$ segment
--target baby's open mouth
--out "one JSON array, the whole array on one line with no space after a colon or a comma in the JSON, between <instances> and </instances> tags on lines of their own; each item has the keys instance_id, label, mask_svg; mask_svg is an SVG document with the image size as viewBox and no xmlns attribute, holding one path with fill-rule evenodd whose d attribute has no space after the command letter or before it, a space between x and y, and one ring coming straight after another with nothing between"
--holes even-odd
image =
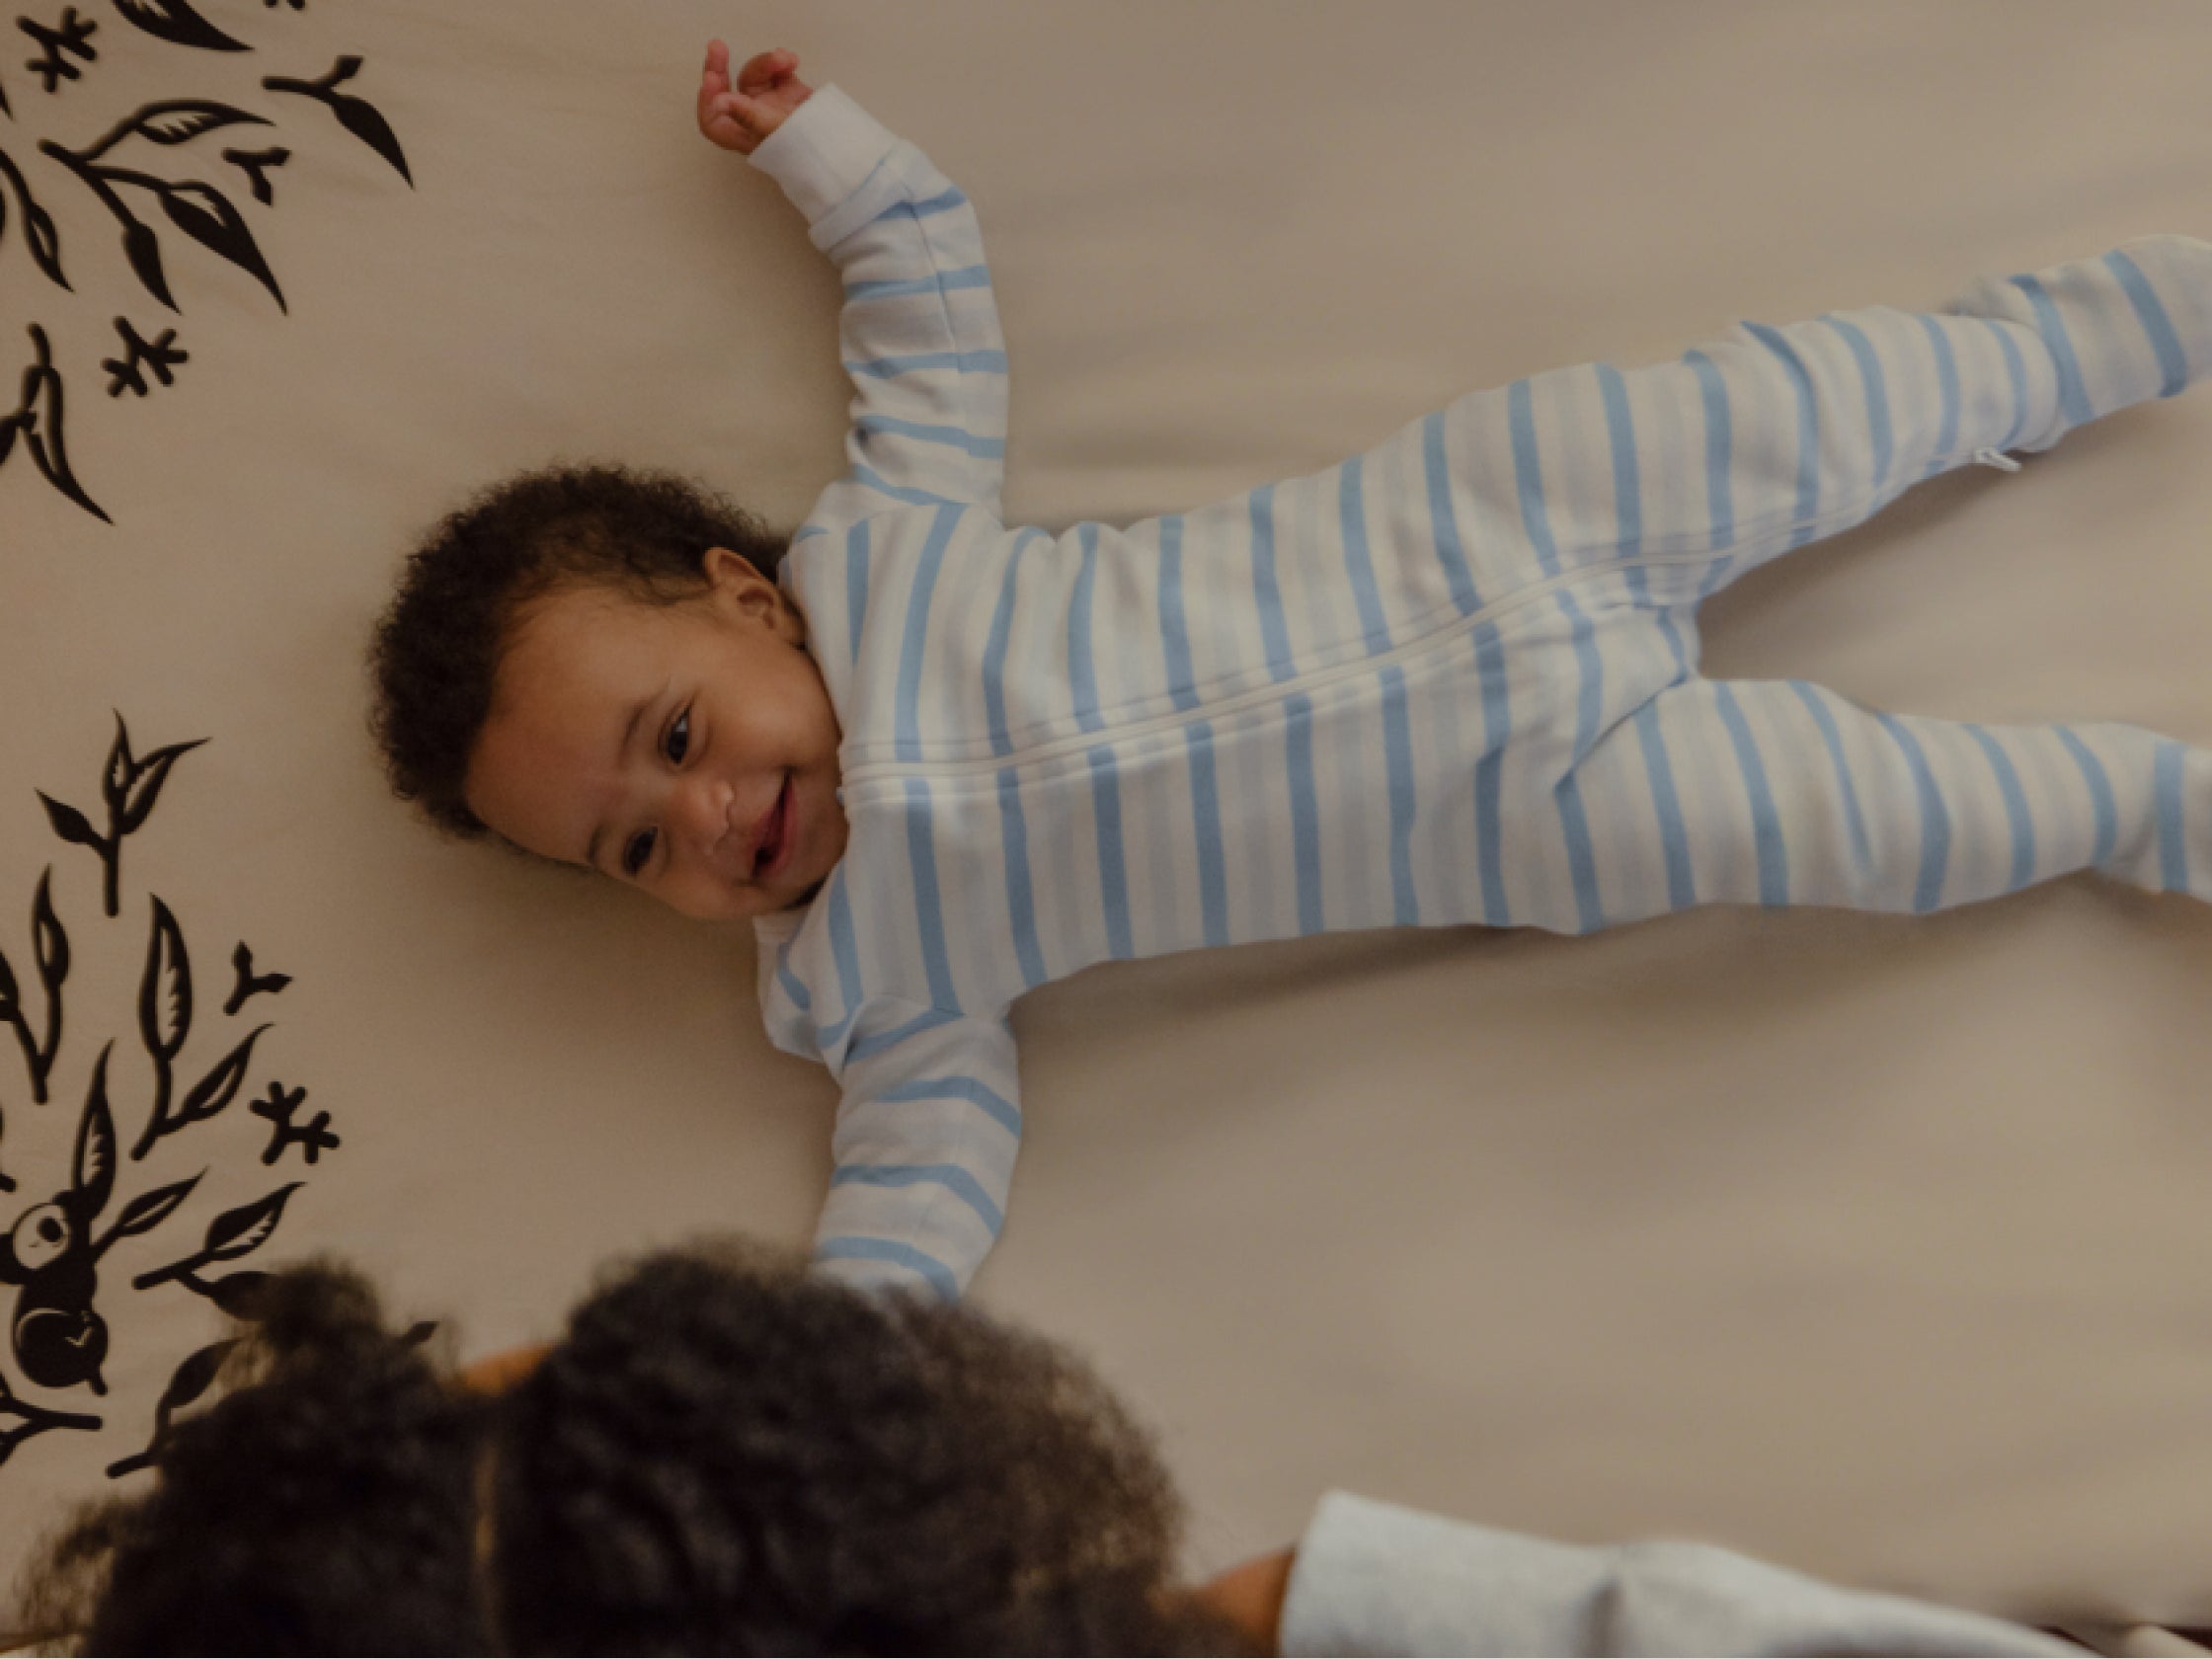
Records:
<instances>
[{"instance_id":1,"label":"baby's open mouth","mask_svg":"<svg viewBox=\"0 0 2212 1659\"><path fill-rule=\"evenodd\" d=\"M778 795L759 833L753 856L751 879L757 882L773 874L790 842L795 808L791 776L786 773Z\"/></svg>"}]
</instances>

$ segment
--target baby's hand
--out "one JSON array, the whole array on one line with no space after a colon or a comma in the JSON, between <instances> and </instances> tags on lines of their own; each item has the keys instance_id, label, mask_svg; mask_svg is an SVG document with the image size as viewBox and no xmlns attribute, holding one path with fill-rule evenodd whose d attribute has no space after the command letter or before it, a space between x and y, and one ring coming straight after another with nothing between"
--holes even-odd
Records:
<instances>
[{"instance_id":1,"label":"baby's hand","mask_svg":"<svg viewBox=\"0 0 2212 1659\"><path fill-rule=\"evenodd\" d=\"M718 146L747 156L812 95L812 89L795 77L798 60L794 53L780 49L756 54L739 72L734 91L730 79L728 46L718 39L709 43L697 104L698 124L703 135Z\"/></svg>"}]
</instances>

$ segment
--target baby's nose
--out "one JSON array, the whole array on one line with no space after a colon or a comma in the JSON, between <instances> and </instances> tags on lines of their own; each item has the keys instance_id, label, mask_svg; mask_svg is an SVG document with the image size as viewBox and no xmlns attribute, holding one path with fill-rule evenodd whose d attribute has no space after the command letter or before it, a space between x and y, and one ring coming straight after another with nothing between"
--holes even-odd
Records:
<instances>
[{"instance_id":1,"label":"baby's nose","mask_svg":"<svg viewBox=\"0 0 2212 1659\"><path fill-rule=\"evenodd\" d=\"M676 813L679 832L692 851L701 856L711 853L729 830L730 789L727 784L697 777L678 792Z\"/></svg>"}]
</instances>

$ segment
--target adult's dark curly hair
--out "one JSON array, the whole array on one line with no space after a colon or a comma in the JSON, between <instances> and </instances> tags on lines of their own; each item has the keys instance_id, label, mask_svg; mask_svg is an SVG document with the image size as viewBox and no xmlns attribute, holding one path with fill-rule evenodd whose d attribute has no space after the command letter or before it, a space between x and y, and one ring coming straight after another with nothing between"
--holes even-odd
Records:
<instances>
[{"instance_id":1,"label":"adult's dark curly hair","mask_svg":"<svg viewBox=\"0 0 2212 1659\"><path fill-rule=\"evenodd\" d=\"M497 670L518 617L530 602L567 584L597 585L647 604L678 604L705 592L702 558L714 546L729 547L773 579L785 550L784 540L728 500L676 475L605 465L552 467L519 475L486 491L440 522L407 561L394 597L376 625L369 656L373 687L370 723L395 794L418 805L438 828L465 838L486 830L462 797L468 759L490 711Z\"/></svg>"},{"instance_id":2,"label":"adult's dark curly hair","mask_svg":"<svg viewBox=\"0 0 2212 1659\"><path fill-rule=\"evenodd\" d=\"M778 1255L721 1249L652 1257L611 1281L575 1311L568 1333L526 1379L496 1400L472 1403L441 1387L397 1338L343 1321L345 1364L290 1352L161 1449L152 1495L103 1511L47 1551L39 1607L52 1629L76 1601L92 1605L90 1652L932 1653L1202 1653L1241 1651L1238 1628L1174 1588L1180 1506L1149 1441L1094 1377L1054 1345L915 1293L863 1294ZM365 1304L364 1287L327 1275L293 1294Z\"/></svg>"},{"instance_id":3,"label":"adult's dark curly hair","mask_svg":"<svg viewBox=\"0 0 2212 1659\"><path fill-rule=\"evenodd\" d=\"M158 1479L145 1497L98 1505L50 1543L22 1601L35 1629L85 1631L84 1651L95 1653L459 1653L488 1651L472 1551L476 1524L475 1469L486 1427L486 1405L447 1386L421 1352L385 1330L373 1293L358 1277L327 1264L275 1275L258 1294L259 1326L228 1362L240 1385L204 1413L179 1422L157 1452Z\"/></svg>"}]
</instances>

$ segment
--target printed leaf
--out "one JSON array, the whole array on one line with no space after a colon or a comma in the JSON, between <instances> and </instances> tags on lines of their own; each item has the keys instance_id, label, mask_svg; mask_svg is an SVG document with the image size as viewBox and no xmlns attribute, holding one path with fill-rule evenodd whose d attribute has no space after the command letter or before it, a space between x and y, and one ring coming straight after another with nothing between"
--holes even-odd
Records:
<instances>
[{"instance_id":1,"label":"printed leaf","mask_svg":"<svg viewBox=\"0 0 2212 1659\"><path fill-rule=\"evenodd\" d=\"M134 782L119 816L118 834L131 833L144 824L177 757L208 741L203 739L182 744L167 746L152 752L136 764Z\"/></svg>"},{"instance_id":2,"label":"printed leaf","mask_svg":"<svg viewBox=\"0 0 2212 1659\"><path fill-rule=\"evenodd\" d=\"M173 43L200 49L223 51L247 51L252 47L217 29L184 0L114 0L117 9L132 26Z\"/></svg>"},{"instance_id":3,"label":"printed leaf","mask_svg":"<svg viewBox=\"0 0 2212 1659\"><path fill-rule=\"evenodd\" d=\"M119 811L130 781L138 769L131 755L126 726L118 711L111 711L116 713L117 733L103 771L103 793L112 813Z\"/></svg>"},{"instance_id":4,"label":"printed leaf","mask_svg":"<svg viewBox=\"0 0 2212 1659\"><path fill-rule=\"evenodd\" d=\"M154 1445L159 1446L170 1426L174 1412L188 1406L200 1397L218 1377L224 1357L238 1345L239 1338L228 1338L198 1349L178 1366L156 1406Z\"/></svg>"},{"instance_id":5,"label":"printed leaf","mask_svg":"<svg viewBox=\"0 0 2212 1659\"><path fill-rule=\"evenodd\" d=\"M137 112L127 130L161 145L178 145L209 130L235 124L272 124L268 118L216 101L183 99L151 104Z\"/></svg>"},{"instance_id":6,"label":"printed leaf","mask_svg":"<svg viewBox=\"0 0 2212 1659\"><path fill-rule=\"evenodd\" d=\"M12 970L4 953L0 953L0 1019L14 1019L18 1017L19 988Z\"/></svg>"},{"instance_id":7,"label":"printed leaf","mask_svg":"<svg viewBox=\"0 0 2212 1659\"><path fill-rule=\"evenodd\" d=\"M134 273L149 291L165 306L174 311L179 310L171 295L162 267L158 238L152 228L141 221L131 219L126 223L123 240L126 256Z\"/></svg>"},{"instance_id":8,"label":"printed leaf","mask_svg":"<svg viewBox=\"0 0 2212 1659\"><path fill-rule=\"evenodd\" d=\"M37 792L45 809L54 831L63 841L100 848L104 845L104 839L78 810Z\"/></svg>"},{"instance_id":9,"label":"printed leaf","mask_svg":"<svg viewBox=\"0 0 2212 1659\"><path fill-rule=\"evenodd\" d=\"M260 1317L261 1294L271 1275L259 1270L239 1270L211 1282L201 1281L205 1286L204 1294L225 1313L234 1318L250 1321Z\"/></svg>"},{"instance_id":10,"label":"printed leaf","mask_svg":"<svg viewBox=\"0 0 2212 1659\"><path fill-rule=\"evenodd\" d=\"M219 1215L209 1226L203 1248L203 1260L231 1260L250 1253L261 1245L276 1229L289 1195L304 1183L293 1182L274 1191L255 1203Z\"/></svg>"},{"instance_id":11,"label":"printed leaf","mask_svg":"<svg viewBox=\"0 0 2212 1659\"><path fill-rule=\"evenodd\" d=\"M412 175L397 136L379 111L364 100L341 94L331 100L333 110L346 129L378 153L412 186Z\"/></svg>"},{"instance_id":12,"label":"printed leaf","mask_svg":"<svg viewBox=\"0 0 2212 1659\"><path fill-rule=\"evenodd\" d=\"M267 288L282 310L289 311L283 295L241 215L228 198L212 187L195 180L163 185L159 192L160 200L172 223L210 250L253 276Z\"/></svg>"},{"instance_id":13,"label":"printed leaf","mask_svg":"<svg viewBox=\"0 0 2212 1659\"><path fill-rule=\"evenodd\" d=\"M34 935L40 978L50 996L59 989L68 973L71 960L67 936L53 908L50 897L50 866L41 876L34 907Z\"/></svg>"},{"instance_id":14,"label":"printed leaf","mask_svg":"<svg viewBox=\"0 0 2212 1659\"><path fill-rule=\"evenodd\" d=\"M139 1023L149 1054L165 1065L181 1051L192 1021L192 988L189 956L179 927L167 905L156 896L152 900L153 916L139 1001Z\"/></svg>"},{"instance_id":15,"label":"printed leaf","mask_svg":"<svg viewBox=\"0 0 2212 1659\"><path fill-rule=\"evenodd\" d=\"M104 1081L111 1047L104 1048L95 1068L76 1141L72 1168L73 1183L78 1196L88 1201L82 1212L87 1221L104 1211L111 1195L117 1167L117 1139Z\"/></svg>"},{"instance_id":16,"label":"printed leaf","mask_svg":"<svg viewBox=\"0 0 2212 1659\"><path fill-rule=\"evenodd\" d=\"M26 372L24 411L17 417L35 462L41 475L65 497L106 523L113 521L77 481L66 458L63 434L63 388L60 376L52 370L43 330L34 323L29 330L40 353L40 364Z\"/></svg>"},{"instance_id":17,"label":"printed leaf","mask_svg":"<svg viewBox=\"0 0 2212 1659\"><path fill-rule=\"evenodd\" d=\"M25 234L36 264L49 279L66 290L71 289L60 265L58 234L50 215L41 205L26 198L24 202Z\"/></svg>"},{"instance_id":18,"label":"printed leaf","mask_svg":"<svg viewBox=\"0 0 2212 1659\"><path fill-rule=\"evenodd\" d=\"M203 1121L217 1114L229 1104L243 1081L257 1038L271 1027L265 1024L251 1033L192 1089L177 1112L175 1123L177 1127Z\"/></svg>"},{"instance_id":19,"label":"printed leaf","mask_svg":"<svg viewBox=\"0 0 2212 1659\"><path fill-rule=\"evenodd\" d=\"M165 1186L141 1195L126 1205L106 1236L104 1243L149 1231L168 1218L189 1196L202 1175L196 1175L190 1179Z\"/></svg>"}]
</instances>

